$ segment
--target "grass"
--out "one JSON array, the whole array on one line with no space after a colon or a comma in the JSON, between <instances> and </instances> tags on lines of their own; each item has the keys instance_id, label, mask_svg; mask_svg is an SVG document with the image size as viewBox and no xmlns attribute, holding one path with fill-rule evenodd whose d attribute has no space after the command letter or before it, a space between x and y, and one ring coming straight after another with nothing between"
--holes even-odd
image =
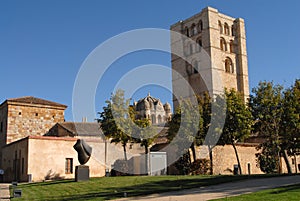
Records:
<instances>
[{"instance_id":1,"label":"grass","mask_svg":"<svg viewBox=\"0 0 300 201\"><path fill-rule=\"evenodd\" d=\"M71 180L54 181L35 183L21 184L16 187L16 189L22 189L22 198L14 198L11 200L26 200L35 201L40 200L46 201L59 200L66 201L73 200L71 201L82 200L109 200L124 197L125 191L128 197L146 195L170 191L174 191L217 184L228 182L237 181L249 178L262 178L271 177L277 175L252 175L250 176L159 176L155 177L147 176L106 177L100 178L93 178L85 182L75 182ZM12 186L11 188L11 194L12 192Z\"/></svg>"},{"instance_id":2,"label":"grass","mask_svg":"<svg viewBox=\"0 0 300 201\"><path fill-rule=\"evenodd\" d=\"M300 200L300 183L296 185L286 186L269 190L265 190L257 192L229 198L218 199L218 201L259 201L263 200L268 201L296 201Z\"/></svg>"}]
</instances>

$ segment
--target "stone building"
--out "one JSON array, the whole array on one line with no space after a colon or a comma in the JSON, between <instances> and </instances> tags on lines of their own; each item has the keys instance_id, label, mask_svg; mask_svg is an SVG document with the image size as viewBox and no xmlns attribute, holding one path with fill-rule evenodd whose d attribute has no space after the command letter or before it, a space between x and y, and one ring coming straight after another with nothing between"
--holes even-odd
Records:
<instances>
[{"instance_id":1,"label":"stone building","mask_svg":"<svg viewBox=\"0 0 300 201\"><path fill-rule=\"evenodd\" d=\"M68 106L43 99L32 97L23 97L6 100L0 106L0 159L0 168L5 172L0 177L0 181L8 182L15 181L39 181L49 179L61 179L74 178L74 174L75 166L80 165L77 159L77 153L74 149L73 146L79 138L85 140L93 149L91 158L86 165L90 166L90 177L100 177L105 175L106 169L110 169L112 164L118 159L123 158L123 146L108 143L105 139L98 123L93 123L83 122L85 123L64 122L64 111ZM145 151L138 145L128 145L128 156L129 158Z\"/></svg>"},{"instance_id":2,"label":"stone building","mask_svg":"<svg viewBox=\"0 0 300 201\"><path fill-rule=\"evenodd\" d=\"M211 96L224 92L224 88L230 89L233 88L244 94L246 100L249 95L248 72L245 25L244 20L240 18L233 18L218 12L218 10L210 7L207 7L197 14L187 19L178 22L172 25L170 29L183 35L180 39L173 37L171 42L172 50L172 69L179 73L180 77L173 73L172 77L173 89L173 94L182 89L181 79L187 80L196 94L200 94L207 90ZM183 46L184 56L179 56L175 54L177 48ZM173 96L174 108L178 105L177 101L178 97Z\"/></svg>"},{"instance_id":3,"label":"stone building","mask_svg":"<svg viewBox=\"0 0 300 201\"><path fill-rule=\"evenodd\" d=\"M150 92L146 97L136 102L134 102L134 108L137 113L137 114L136 118L139 119L146 118L150 119L153 125L164 124L171 119L171 105L168 103L163 104L160 100L151 96L150 97Z\"/></svg>"}]
</instances>

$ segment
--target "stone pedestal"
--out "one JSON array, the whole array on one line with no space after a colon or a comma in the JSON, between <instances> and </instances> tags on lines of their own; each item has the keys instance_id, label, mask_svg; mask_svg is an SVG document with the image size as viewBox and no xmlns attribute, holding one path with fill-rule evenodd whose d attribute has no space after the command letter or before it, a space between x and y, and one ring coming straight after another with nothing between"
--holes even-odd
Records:
<instances>
[{"instance_id":1,"label":"stone pedestal","mask_svg":"<svg viewBox=\"0 0 300 201\"><path fill-rule=\"evenodd\" d=\"M76 182L81 181L85 181L89 180L89 166L81 165L77 166L75 168L75 180Z\"/></svg>"}]
</instances>

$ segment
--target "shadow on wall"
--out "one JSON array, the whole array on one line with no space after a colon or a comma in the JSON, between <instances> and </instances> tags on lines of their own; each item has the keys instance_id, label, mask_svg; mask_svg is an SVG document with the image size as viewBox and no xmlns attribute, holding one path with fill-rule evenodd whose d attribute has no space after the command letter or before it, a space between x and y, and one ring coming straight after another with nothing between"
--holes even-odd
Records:
<instances>
[{"instance_id":1,"label":"shadow on wall","mask_svg":"<svg viewBox=\"0 0 300 201\"><path fill-rule=\"evenodd\" d=\"M47 174L44 178L46 179L44 180L63 180L65 177L59 175L61 174L57 173L56 173L51 170L53 169L50 169Z\"/></svg>"}]
</instances>

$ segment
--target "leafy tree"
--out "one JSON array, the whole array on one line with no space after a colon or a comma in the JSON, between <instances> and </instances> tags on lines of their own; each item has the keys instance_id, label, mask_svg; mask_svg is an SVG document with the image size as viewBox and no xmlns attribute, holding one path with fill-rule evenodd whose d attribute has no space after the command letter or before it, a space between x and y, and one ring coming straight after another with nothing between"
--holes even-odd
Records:
<instances>
[{"instance_id":1,"label":"leafy tree","mask_svg":"<svg viewBox=\"0 0 300 201\"><path fill-rule=\"evenodd\" d=\"M281 127L280 131L281 131L280 135L282 136L282 147L286 150L285 153L290 155L291 156L299 155L300 153L300 81L299 79L295 81L294 85L287 89L284 93L284 97L282 107L283 105L283 110Z\"/></svg>"},{"instance_id":2,"label":"leafy tree","mask_svg":"<svg viewBox=\"0 0 300 201\"><path fill-rule=\"evenodd\" d=\"M282 104L282 93L283 87L279 85L275 85L271 82L260 82L257 88L253 88L253 93L255 94L250 97L250 104L255 123L254 126L254 131L260 136L266 140L256 148L262 152L257 154L258 160L258 165L260 166L261 170L267 173L274 172L274 161L276 161L276 168L280 174L281 170L280 169L280 153L283 151L281 146L280 131L282 120L283 109ZM289 172L291 171L290 166L287 159L286 162Z\"/></svg>"},{"instance_id":3,"label":"leafy tree","mask_svg":"<svg viewBox=\"0 0 300 201\"><path fill-rule=\"evenodd\" d=\"M104 134L107 138L111 139L111 143L117 143L115 144L121 143L123 148L124 154L124 159L127 160L127 153L126 148L127 144L133 140L130 135L132 131L132 121L128 112L129 100L125 100L124 95L124 91L118 89L115 94L112 95L110 100L106 102L107 106L103 107L103 112L99 113L100 117L98 121Z\"/></svg>"},{"instance_id":4,"label":"leafy tree","mask_svg":"<svg viewBox=\"0 0 300 201\"><path fill-rule=\"evenodd\" d=\"M195 143L199 143L196 141L199 140L199 130L201 130L201 123L202 121L200 115L199 117L199 112L194 112L199 110L199 104L193 105L190 100L182 100L180 107L177 108L169 123L168 136L168 140L173 142L176 146L177 151L176 155L181 156L176 166L181 167L185 167L184 169L188 170L188 167L191 163L191 161L188 148L191 148L193 152L193 156L195 159L195 151L194 147ZM187 154L190 157L187 161ZM182 170L184 174L185 174L185 170Z\"/></svg>"},{"instance_id":5,"label":"leafy tree","mask_svg":"<svg viewBox=\"0 0 300 201\"><path fill-rule=\"evenodd\" d=\"M242 171L238 153L236 146L236 142L241 142L251 134L252 118L251 112L244 102L243 94L236 92L233 88L229 91L225 90L225 94L227 109L225 122L220 140L219 139L219 144L225 145L226 144L231 144L234 149L237 161L240 175Z\"/></svg>"}]
</instances>

